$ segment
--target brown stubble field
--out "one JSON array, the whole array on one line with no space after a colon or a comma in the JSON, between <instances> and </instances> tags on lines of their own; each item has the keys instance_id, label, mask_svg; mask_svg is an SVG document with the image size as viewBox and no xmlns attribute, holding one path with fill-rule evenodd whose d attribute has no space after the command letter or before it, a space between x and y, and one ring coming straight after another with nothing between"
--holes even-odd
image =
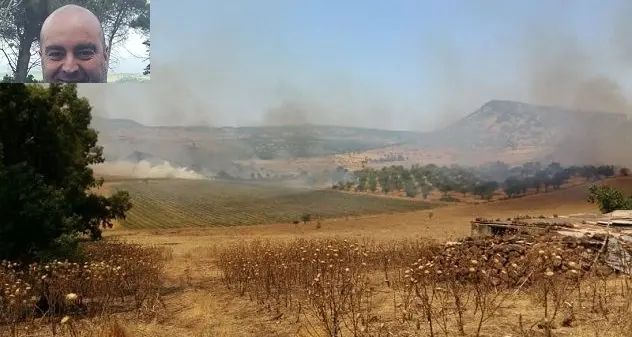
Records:
<instances>
[{"instance_id":1,"label":"brown stubble field","mask_svg":"<svg viewBox=\"0 0 632 337\"><path fill-rule=\"evenodd\" d=\"M567 214L597 211L595 207L585 202L587 186L577 186L545 194L478 205L452 205L431 210L407 213L366 216L324 220L318 230L313 223L305 225L281 224L223 228L140 230L114 229L106 232L106 237L115 237L124 241L143 245L168 247L171 251L171 258L167 261L166 272L167 282L175 291L164 295L166 310L151 322L136 320L123 314L119 320L129 336L275 336L314 335L314 328L310 331L305 326L318 326L313 323L307 324L304 319L299 321L285 313L279 317L278 311L249 299L249 295L239 296L235 289L229 290L223 282L218 264L221 254L233 245L242 245L258 241L282 244L290 244L298 239L323 240L334 238L356 242L390 243L403 240L446 241L469 235L470 221L475 217L505 218L521 214L540 215ZM517 313L522 313L526 319L536 317L539 313L528 298L514 298L490 324L499 326L497 333L508 325L502 322L509 321L512 326L518 324ZM397 320L395 295L379 281L382 277L379 272L373 279L382 289L375 301L379 303L375 305L376 315L386 322ZM584 323L580 327L556 329L558 335L595 336L595 331L589 327L602 322ZM608 183L632 192L632 179L620 178ZM400 336L408 335L400 330ZM423 329L417 331L421 337ZM509 335L512 331L502 331ZM240 252L247 256L249 252Z\"/></svg>"}]
</instances>

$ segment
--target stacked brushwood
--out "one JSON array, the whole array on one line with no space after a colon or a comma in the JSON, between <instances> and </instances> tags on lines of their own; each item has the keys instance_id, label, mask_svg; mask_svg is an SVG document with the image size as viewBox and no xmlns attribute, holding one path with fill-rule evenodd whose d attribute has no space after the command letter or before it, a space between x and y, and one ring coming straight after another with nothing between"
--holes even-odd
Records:
<instances>
[{"instance_id":1,"label":"stacked brushwood","mask_svg":"<svg viewBox=\"0 0 632 337\"><path fill-rule=\"evenodd\" d=\"M407 273L413 283L432 278L433 283L453 282L455 280L460 280L466 283L489 282L491 287L513 289L519 286L528 285L542 275L562 275L569 278L578 279L594 270L601 274L613 272L606 265L602 248L604 239L597 236L578 238L560 235L549 231L541 233L522 233L500 236L491 236L480 238L469 238L447 244L444 250L438 254L420 259L409 268Z\"/></svg>"}]
</instances>

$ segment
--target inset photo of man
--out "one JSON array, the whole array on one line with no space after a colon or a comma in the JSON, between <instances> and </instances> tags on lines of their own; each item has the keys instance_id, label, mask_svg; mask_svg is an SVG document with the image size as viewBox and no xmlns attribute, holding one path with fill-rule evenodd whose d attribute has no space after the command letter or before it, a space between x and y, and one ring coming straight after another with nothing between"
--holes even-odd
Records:
<instances>
[{"instance_id":1,"label":"inset photo of man","mask_svg":"<svg viewBox=\"0 0 632 337\"><path fill-rule=\"evenodd\" d=\"M43 0L0 0L0 82L19 83L97 83L148 82L150 74L149 48L150 44L150 3L146 0L117 1L111 0L100 2L84 0L63 1Z\"/></svg>"}]
</instances>

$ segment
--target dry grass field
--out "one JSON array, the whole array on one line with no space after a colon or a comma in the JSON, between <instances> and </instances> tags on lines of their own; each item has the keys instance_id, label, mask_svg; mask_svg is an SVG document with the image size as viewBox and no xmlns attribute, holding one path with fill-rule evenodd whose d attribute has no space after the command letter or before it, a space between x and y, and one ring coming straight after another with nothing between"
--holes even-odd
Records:
<instances>
[{"instance_id":1,"label":"dry grass field","mask_svg":"<svg viewBox=\"0 0 632 337\"><path fill-rule=\"evenodd\" d=\"M441 336L476 335L480 324L480 336L546 336L548 331L553 336L630 336L628 307L632 304L628 279L589 273L583 269L596 252L562 242L538 243L513 258L502 255L504 268L496 266L497 256L489 251L489 242L463 250L439 248L432 243L453 240L469 235L470 221L475 217L511 217L522 214L543 215L597 212L596 207L585 201L588 186L576 186L548 193L476 205L458 204L431 209L391 214L360 215L322 220L319 229L315 223L295 225L288 223L228 227L131 229L119 226L105 233L107 239L115 239L145 247L162 248L170 251L162 261L165 281L161 297L163 305L153 305L148 315L139 315L137 311L126 311L76 322L73 329L57 330L60 335L123 337L128 336L327 336L336 333L342 336ZM632 178L609 179L606 183L632 193ZM104 186L105 193L126 183L118 181ZM498 275L491 278L480 276L493 271ZM332 326L332 322L340 323L340 332ZM470 280L465 283L453 283L455 279ZM555 323L542 323L544 316ZM431 332L428 317L434 323ZM544 297L548 306L540 305Z\"/></svg>"}]
</instances>

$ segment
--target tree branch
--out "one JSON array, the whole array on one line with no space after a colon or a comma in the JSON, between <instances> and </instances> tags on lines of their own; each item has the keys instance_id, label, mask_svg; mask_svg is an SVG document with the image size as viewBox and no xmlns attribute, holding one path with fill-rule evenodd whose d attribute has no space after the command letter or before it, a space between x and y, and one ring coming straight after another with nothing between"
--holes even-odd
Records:
<instances>
[{"instance_id":1,"label":"tree branch","mask_svg":"<svg viewBox=\"0 0 632 337\"><path fill-rule=\"evenodd\" d=\"M125 6L121 8L117 14L116 18L112 25L112 29L109 36L108 43L108 49L111 53L111 47L113 43L113 41L118 31L119 30L125 14L127 10L126 6Z\"/></svg>"},{"instance_id":2,"label":"tree branch","mask_svg":"<svg viewBox=\"0 0 632 337\"><path fill-rule=\"evenodd\" d=\"M4 48L0 48L0 50L4 55L6 59L8 64L14 74L16 71L16 69L14 64L12 61L12 60L6 52Z\"/></svg>"},{"instance_id":3,"label":"tree branch","mask_svg":"<svg viewBox=\"0 0 632 337\"><path fill-rule=\"evenodd\" d=\"M0 29L4 24L8 24L8 20L10 12L14 10L16 8L21 4L22 0L0 0Z\"/></svg>"},{"instance_id":4,"label":"tree branch","mask_svg":"<svg viewBox=\"0 0 632 337\"><path fill-rule=\"evenodd\" d=\"M27 73L30 73L31 70L36 67L40 65L41 64L41 60L39 57L32 61L31 61L27 69Z\"/></svg>"}]
</instances>

